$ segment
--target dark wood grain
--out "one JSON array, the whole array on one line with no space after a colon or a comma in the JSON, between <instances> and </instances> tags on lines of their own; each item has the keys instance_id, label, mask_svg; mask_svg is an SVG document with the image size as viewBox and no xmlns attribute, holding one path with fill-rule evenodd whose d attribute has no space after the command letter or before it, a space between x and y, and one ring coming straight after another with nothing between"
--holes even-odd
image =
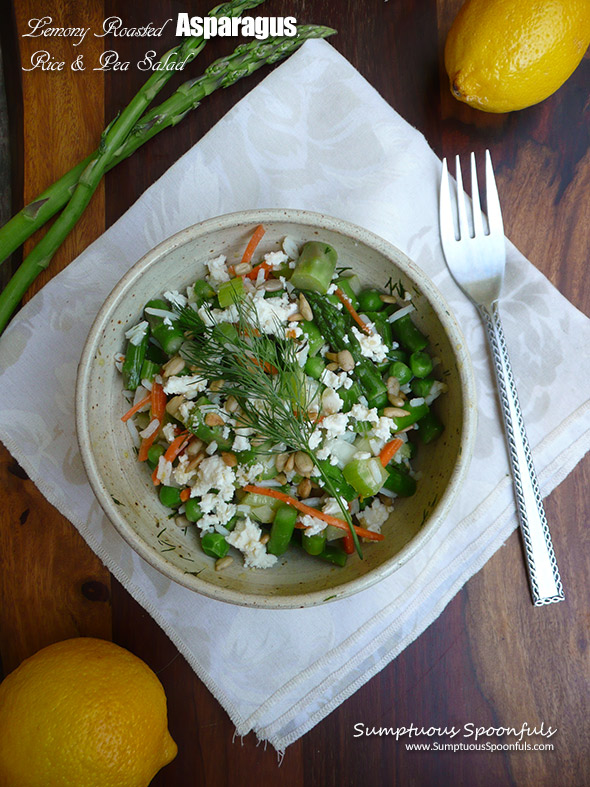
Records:
<instances>
[{"instance_id":1,"label":"dark wood grain","mask_svg":"<svg viewBox=\"0 0 590 787\"><path fill-rule=\"evenodd\" d=\"M191 785L359 785L580 786L590 784L590 727L587 717L590 664L587 577L590 572L587 490L590 484L590 462L584 460L545 503L568 600L545 610L530 605L519 537L516 533L454 599L439 618L391 664L287 751L280 769L274 751L257 745L254 735L233 742L233 724L160 629L115 580L111 580L70 525L49 506L4 451L0 465L0 482L4 491L0 533L3 569L0 650L7 671L44 643L79 633L110 637L145 660L162 679L168 698L171 731L180 748L178 758L153 780L154 787L183 787ZM390 2L342 0L268 0L268 14L296 14L298 21L330 24L340 31L331 42L407 120L418 128L440 156L493 149L507 233L518 246L578 308L590 312L590 283L585 270L590 238L590 60L588 56L562 90L540 105L511 115L484 115L456 102L450 95L441 61L444 39L461 0ZM25 198L53 179L94 145L102 127L129 99L144 79L137 69L89 78L81 96L71 75L60 88L55 101L39 97L39 77L26 75L23 81L25 142L23 164ZM52 269L54 273L124 212L144 190L264 76L259 74L211 97L177 127L163 133L106 177L104 194ZM355 722L378 727L475 725L514 726L543 722L558 728L554 752L411 752L391 738L353 738ZM60 0L16 3L19 24L40 10L62 19L120 14L128 25L161 21L182 11L201 15L208 7L202 0L125 3L120 0L76 4ZM145 39L119 39L114 47L132 61L146 50ZM81 138L64 143L60 120L65 99L74 118L70 133L82 129ZM212 41L194 67L231 50L235 41ZM58 151L58 161L48 161L47 150ZM160 50L173 41L170 35L157 44Z\"/></svg>"}]
</instances>

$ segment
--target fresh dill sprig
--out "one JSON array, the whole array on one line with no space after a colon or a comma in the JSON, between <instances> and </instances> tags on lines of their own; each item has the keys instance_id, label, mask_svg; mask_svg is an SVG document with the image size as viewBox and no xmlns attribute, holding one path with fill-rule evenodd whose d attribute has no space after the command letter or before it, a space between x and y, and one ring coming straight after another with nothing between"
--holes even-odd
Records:
<instances>
[{"instance_id":1,"label":"fresh dill sprig","mask_svg":"<svg viewBox=\"0 0 590 787\"><path fill-rule=\"evenodd\" d=\"M260 436L286 448L274 449L281 452L287 448L305 453L314 463L329 494L335 498L350 529L358 554L362 557L359 541L347 506L336 490L332 481L322 469L310 445L310 438L317 426L314 413L319 410L319 385L310 386L298 361L298 345L285 333L285 326L277 319L273 334L267 334L262 329L255 306L250 299L234 300L235 320L231 323L216 323L210 308L205 304L205 321L189 306L180 309L178 322L181 328L193 335L182 346L180 354L207 382L223 380L222 394L236 398L242 412L237 416L238 427L251 427Z\"/></svg>"},{"instance_id":2,"label":"fresh dill sprig","mask_svg":"<svg viewBox=\"0 0 590 787\"><path fill-rule=\"evenodd\" d=\"M401 300L404 300L406 291L401 279L394 283L392 277L390 277L387 282L385 286L389 291L389 295L393 295L395 292Z\"/></svg>"}]
</instances>

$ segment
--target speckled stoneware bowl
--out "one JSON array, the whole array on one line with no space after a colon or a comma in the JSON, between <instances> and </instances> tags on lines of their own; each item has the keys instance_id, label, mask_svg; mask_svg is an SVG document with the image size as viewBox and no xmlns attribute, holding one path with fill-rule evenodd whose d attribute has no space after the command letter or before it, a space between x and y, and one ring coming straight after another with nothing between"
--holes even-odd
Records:
<instances>
[{"instance_id":1,"label":"speckled stoneware bowl","mask_svg":"<svg viewBox=\"0 0 590 787\"><path fill-rule=\"evenodd\" d=\"M170 578L192 590L225 602L264 608L291 608L309 606L351 595L388 576L419 551L445 518L466 474L476 430L475 389L470 360L461 331L441 295L422 271L396 248L374 234L346 222L319 214L290 210L259 210L221 216L183 230L153 249L131 269L110 294L92 326L80 363L76 392L78 437L84 463L92 488L107 515L120 534L149 563ZM128 407L122 395L122 380L112 359L125 348L124 332L140 320L144 303L169 289L181 290L205 273L205 261L224 253L230 262L238 262L255 226L262 222L267 230L259 250L264 253L278 249L286 234L300 243L319 237L336 248L340 265L350 265L366 285L382 288L390 276L401 279L406 289L417 287L424 296L413 319L430 338L430 352L440 358L449 390L435 405L447 428L439 440L420 451L414 465L424 476L414 497L396 500L394 513L383 528L384 542L363 545L364 560L351 555L345 568L335 567L309 557L293 546L271 570L245 570L239 553L230 568L216 573L213 559L201 552L196 527L184 534L168 517L169 511L161 506L146 468L136 461L129 432L119 418ZM157 539L162 527L166 527L166 542L175 546L174 551Z\"/></svg>"}]
</instances>

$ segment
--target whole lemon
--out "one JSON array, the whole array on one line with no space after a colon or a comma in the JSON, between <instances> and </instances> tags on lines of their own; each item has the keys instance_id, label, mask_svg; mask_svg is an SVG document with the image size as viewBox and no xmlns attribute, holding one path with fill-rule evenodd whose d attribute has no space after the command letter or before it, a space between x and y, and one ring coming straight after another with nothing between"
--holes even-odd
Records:
<instances>
[{"instance_id":1,"label":"whole lemon","mask_svg":"<svg viewBox=\"0 0 590 787\"><path fill-rule=\"evenodd\" d=\"M559 88L573 72L581 60L590 42L590 0L468 0L460 10L448 35L445 48L445 66L450 79L451 90L456 98L474 107L489 112L506 112L520 109L542 101Z\"/></svg>"},{"instance_id":2,"label":"whole lemon","mask_svg":"<svg viewBox=\"0 0 590 787\"><path fill-rule=\"evenodd\" d=\"M0 686L0 787L146 787L158 770L175 758L177 747L167 729L166 697L159 679L144 662L126 650L108 641L91 638L75 638L48 646L23 662Z\"/></svg>"}]
</instances>

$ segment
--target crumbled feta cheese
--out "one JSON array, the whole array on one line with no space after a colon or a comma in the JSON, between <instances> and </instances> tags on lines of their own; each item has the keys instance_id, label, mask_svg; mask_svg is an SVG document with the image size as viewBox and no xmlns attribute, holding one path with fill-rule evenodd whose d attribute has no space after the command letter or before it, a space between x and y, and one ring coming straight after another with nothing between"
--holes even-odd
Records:
<instances>
[{"instance_id":1,"label":"crumbled feta cheese","mask_svg":"<svg viewBox=\"0 0 590 787\"><path fill-rule=\"evenodd\" d=\"M342 434L346 429L348 422L348 414L344 413L333 413L335 414L328 415L321 421L320 426L322 430L324 430L328 439L335 438Z\"/></svg>"},{"instance_id":2,"label":"crumbled feta cheese","mask_svg":"<svg viewBox=\"0 0 590 787\"><path fill-rule=\"evenodd\" d=\"M312 451L317 448L322 441L322 433L317 429L312 432L309 438L309 446Z\"/></svg>"},{"instance_id":3,"label":"crumbled feta cheese","mask_svg":"<svg viewBox=\"0 0 590 787\"><path fill-rule=\"evenodd\" d=\"M353 326L351 330L359 343L362 355L378 363L384 361L387 357L388 348L384 343L380 335L373 324L368 322L368 326L372 329L372 333L368 335Z\"/></svg>"},{"instance_id":4,"label":"crumbled feta cheese","mask_svg":"<svg viewBox=\"0 0 590 787\"><path fill-rule=\"evenodd\" d=\"M257 462L249 467L243 466L238 466L236 473L236 480L240 486L244 486L253 482L264 472L265 468L262 463Z\"/></svg>"},{"instance_id":5,"label":"crumbled feta cheese","mask_svg":"<svg viewBox=\"0 0 590 787\"><path fill-rule=\"evenodd\" d=\"M179 411L180 420L185 424L191 413L195 406L195 402L191 401L185 401L180 404Z\"/></svg>"},{"instance_id":6,"label":"crumbled feta cheese","mask_svg":"<svg viewBox=\"0 0 590 787\"><path fill-rule=\"evenodd\" d=\"M260 527L248 517L238 521L235 528L226 538L228 543L241 551L244 556L244 565L249 568L268 568L274 565L277 561L277 557L267 553L265 545L260 543L261 531Z\"/></svg>"},{"instance_id":7,"label":"crumbled feta cheese","mask_svg":"<svg viewBox=\"0 0 590 787\"><path fill-rule=\"evenodd\" d=\"M275 252L270 252L264 255L264 261L270 265L276 270L282 266L288 259L287 254L283 251L273 251Z\"/></svg>"},{"instance_id":8,"label":"crumbled feta cheese","mask_svg":"<svg viewBox=\"0 0 590 787\"><path fill-rule=\"evenodd\" d=\"M216 489L224 500L230 500L233 496L235 488L235 474L232 468L227 466L219 455L213 455L204 459L198 466L197 479L191 490L191 497L202 496L212 489Z\"/></svg>"},{"instance_id":9,"label":"crumbled feta cheese","mask_svg":"<svg viewBox=\"0 0 590 787\"><path fill-rule=\"evenodd\" d=\"M342 511L338 502L335 498L330 497L325 502L322 507L322 512L329 515L338 517L342 519Z\"/></svg>"},{"instance_id":10,"label":"crumbled feta cheese","mask_svg":"<svg viewBox=\"0 0 590 787\"><path fill-rule=\"evenodd\" d=\"M326 522L310 515L305 515L300 519L305 528L304 533L307 536L312 536L320 533L328 527Z\"/></svg>"},{"instance_id":11,"label":"crumbled feta cheese","mask_svg":"<svg viewBox=\"0 0 590 787\"><path fill-rule=\"evenodd\" d=\"M226 266L226 258L223 254L218 257L207 261L206 264L209 271L208 281L215 290L217 290L221 284L230 280L229 273Z\"/></svg>"},{"instance_id":12,"label":"crumbled feta cheese","mask_svg":"<svg viewBox=\"0 0 590 787\"><path fill-rule=\"evenodd\" d=\"M387 441L396 428L394 420L384 416L379 417L378 422L371 431L374 436L380 440Z\"/></svg>"},{"instance_id":13,"label":"crumbled feta cheese","mask_svg":"<svg viewBox=\"0 0 590 787\"><path fill-rule=\"evenodd\" d=\"M186 470L190 460L185 454L181 454L178 461L178 465L173 469L172 473L175 480L180 486L186 486L196 475L196 469Z\"/></svg>"},{"instance_id":14,"label":"crumbled feta cheese","mask_svg":"<svg viewBox=\"0 0 590 787\"><path fill-rule=\"evenodd\" d=\"M182 376L172 376L167 379L164 384L164 392L169 395L175 395L182 394L188 399L194 399L198 393L206 389L207 382L205 378L200 375L184 375Z\"/></svg>"},{"instance_id":15,"label":"crumbled feta cheese","mask_svg":"<svg viewBox=\"0 0 590 787\"><path fill-rule=\"evenodd\" d=\"M298 306L296 302L291 301L286 293L278 297L268 299L264 298L264 291L261 290L256 292L253 298L253 303L261 330L267 334L277 334L277 330L282 328L287 321L289 316L296 314L298 310Z\"/></svg>"},{"instance_id":16,"label":"crumbled feta cheese","mask_svg":"<svg viewBox=\"0 0 590 787\"><path fill-rule=\"evenodd\" d=\"M237 307L235 303L232 303L227 309L211 309L205 305L202 306L197 310L197 314L206 326L210 327L216 324L226 322L235 323L239 322L239 315Z\"/></svg>"},{"instance_id":17,"label":"crumbled feta cheese","mask_svg":"<svg viewBox=\"0 0 590 787\"><path fill-rule=\"evenodd\" d=\"M335 283L331 283L328 288L327 290L327 294L330 295L335 293L337 288L337 286Z\"/></svg>"},{"instance_id":18,"label":"crumbled feta cheese","mask_svg":"<svg viewBox=\"0 0 590 787\"><path fill-rule=\"evenodd\" d=\"M371 506L365 509L358 514L358 518L364 528L373 532L380 533L381 527L387 520L391 512L391 508L385 505L376 497Z\"/></svg>"},{"instance_id":19,"label":"crumbled feta cheese","mask_svg":"<svg viewBox=\"0 0 590 787\"><path fill-rule=\"evenodd\" d=\"M343 405L343 401L334 389L327 387L322 393L322 412L327 415L333 414L339 412Z\"/></svg>"},{"instance_id":20,"label":"crumbled feta cheese","mask_svg":"<svg viewBox=\"0 0 590 787\"><path fill-rule=\"evenodd\" d=\"M371 458L371 453L364 451L359 451L354 454L354 459L358 460L362 460Z\"/></svg>"},{"instance_id":21,"label":"crumbled feta cheese","mask_svg":"<svg viewBox=\"0 0 590 787\"><path fill-rule=\"evenodd\" d=\"M181 308L185 307L188 302L188 298L177 291L168 291L164 293L164 298L170 303L174 306Z\"/></svg>"},{"instance_id":22,"label":"crumbled feta cheese","mask_svg":"<svg viewBox=\"0 0 590 787\"><path fill-rule=\"evenodd\" d=\"M148 328L148 321L142 321L125 332L125 336L133 346L138 346L145 336Z\"/></svg>"},{"instance_id":23,"label":"crumbled feta cheese","mask_svg":"<svg viewBox=\"0 0 590 787\"><path fill-rule=\"evenodd\" d=\"M337 373L335 373L325 368L320 378L320 382L327 386L337 390L343 387L347 389L351 387L354 381L349 377L348 373L344 371Z\"/></svg>"},{"instance_id":24,"label":"crumbled feta cheese","mask_svg":"<svg viewBox=\"0 0 590 787\"><path fill-rule=\"evenodd\" d=\"M246 451L250 450L251 446L250 442L245 436L236 435L232 445L232 450L237 452Z\"/></svg>"},{"instance_id":25,"label":"crumbled feta cheese","mask_svg":"<svg viewBox=\"0 0 590 787\"><path fill-rule=\"evenodd\" d=\"M297 362L300 367L303 368L308 358L309 352L309 344L305 343L296 353Z\"/></svg>"},{"instance_id":26,"label":"crumbled feta cheese","mask_svg":"<svg viewBox=\"0 0 590 787\"><path fill-rule=\"evenodd\" d=\"M348 414L357 421L366 421L377 424L379 423L379 416L376 408L369 409L366 405L359 403L355 403Z\"/></svg>"},{"instance_id":27,"label":"crumbled feta cheese","mask_svg":"<svg viewBox=\"0 0 590 787\"><path fill-rule=\"evenodd\" d=\"M235 430L236 435L241 436L247 437L252 435L255 434L255 429L251 427L237 427Z\"/></svg>"},{"instance_id":28,"label":"crumbled feta cheese","mask_svg":"<svg viewBox=\"0 0 590 787\"><path fill-rule=\"evenodd\" d=\"M197 524L203 535L214 530L225 535L228 532L225 526L237 512L237 506L224 500L221 495L208 493L201 498L200 506L203 516L198 520Z\"/></svg>"},{"instance_id":29,"label":"crumbled feta cheese","mask_svg":"<svg viewBox=\"0 0 590 787\"><path fill-rule=\"evenodd\" d=\"M157 479L164 485L169 487L171 484L172 472L172 462L166 460L163 455L159 457L157 470L156 475Z\"/></svg>"},{"instance_id":30,"label":"crumbled feta cheese","mask_svg":"<svg viewBox=\"0 0 590 787\"><path fill-rule=\"evenodd\" d=\"M173 423L168 423L163 426L162 432L164 436L169 443L173 442L176 436L176 429Z\"/></svg>"}]
</instances>

